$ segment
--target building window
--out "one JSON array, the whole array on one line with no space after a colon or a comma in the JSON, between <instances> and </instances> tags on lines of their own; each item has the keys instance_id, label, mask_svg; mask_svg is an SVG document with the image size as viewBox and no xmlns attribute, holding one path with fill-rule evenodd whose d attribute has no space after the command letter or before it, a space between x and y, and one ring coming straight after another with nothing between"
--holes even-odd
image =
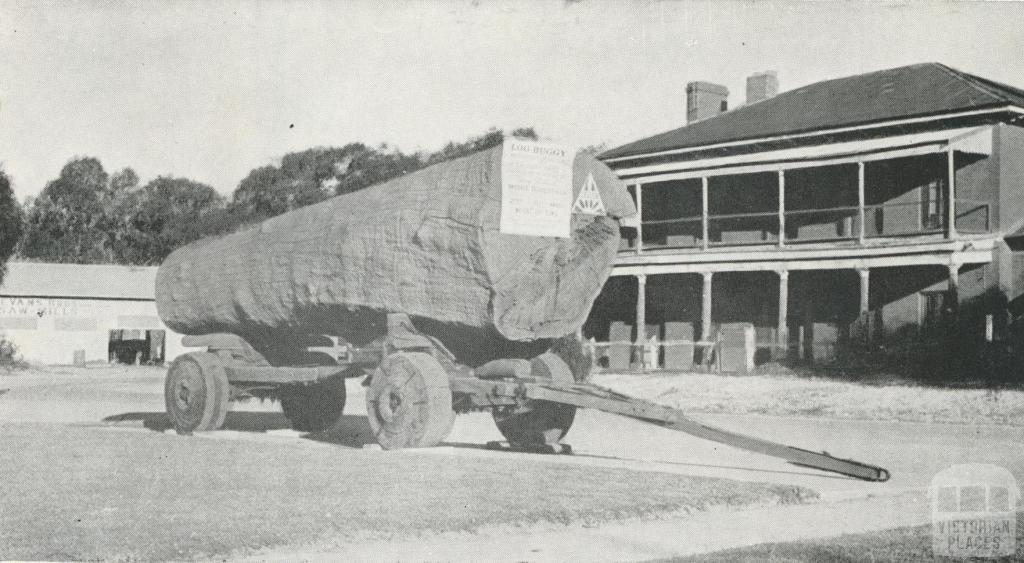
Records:
<instances>
[{"instance_id":1,"label":"building window","mask_svg":"<svg viewBox=\"0 0 1024 563\"><path fill-rule=\"evenodd\" d=\"M943 313L947 295L947 291L930 291L926 292L922 292L921 295L923 302L923 313L922 326L927 329L937 327L943 318Z\"/></svg>"},{"instance_id":2,"label":"building window","mask_svg":"<svg viewBox=\"0 0 1024 563\"><path fill-rule=\"evenodd\" d=\"M921 225L923 229L928 230L942 229L944 225L943 217L944 199L944 181L941 179L936 179L921 187L921 194L922 208Z\"/></svg>"}]
</instances>

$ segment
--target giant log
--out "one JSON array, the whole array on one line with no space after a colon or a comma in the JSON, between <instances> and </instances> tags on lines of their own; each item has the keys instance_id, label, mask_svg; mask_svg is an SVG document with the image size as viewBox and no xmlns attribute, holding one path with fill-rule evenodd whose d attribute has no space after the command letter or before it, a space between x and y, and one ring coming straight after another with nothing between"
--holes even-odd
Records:
<instances>
[{"instance_id":1,"label":"giant log","mask_svg":"<svg viewBox=\"0 0 1024 563\"><path fill-rule=\"evenodd\" d=\"M305 335L334 335L352 343L361 344L383 335L386 313L407 313L419 330L438 339L466 363L476 364L501 356L533 354L549 340L571 334L582 325L610 272L620 241L618 220L635 214L635 207L624 186L605 165L585 153L571 157L573 202L587 183L597 188L604 206L604 214L572 213L568 238L511 234L501 231L503 149L499 146L460 159L438 164L369 188L280 215L248 229L222 237L198 241L172 253L159 268L156 284L157 311L170 329L183 334L233 333L244 337L267 356Z\"/></svg>"}]
</instances>

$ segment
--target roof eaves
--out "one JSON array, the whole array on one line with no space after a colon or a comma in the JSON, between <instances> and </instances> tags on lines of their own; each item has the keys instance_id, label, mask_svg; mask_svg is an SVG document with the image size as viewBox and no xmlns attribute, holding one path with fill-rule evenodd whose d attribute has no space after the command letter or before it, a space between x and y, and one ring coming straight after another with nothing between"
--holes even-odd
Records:
<instances>
[{"instance_id":1,"label":"roof eaves","mask_svg":"<svg viewBox=\"0 0 1024 563\"><path fill-rule=\"evenodd\" d=\"M1005 95L1005 93L986 85L979 78L940 63L932 63L932 65L959 81L965 84L975 90L987 96L1010 103L1014 101Z\"/></svg>"},{"instance_id":2,"label":"roof eaves","mask_svg":"<svg viewBox=\"0 0 1024 563\"><path fill-rule=\"evenodd\" d=\"M775 134L768 137L760 136L737 137L726 141L719 141L704 145L698 144L659 150L654 152L636 152L613 155L609 155L609 150L597 157L604 161L611 159L622 160L645 159L680 152L695 152L723 146L754 144L758 142L770 140L784 140L794 137L811 137L815 135L830 135L835 133L864 128L884 127L888 124L896 125L902 122L910 120L925 120L931 118L941 118L944 114L953 117L963 114L963 111L939 111L912 115L902 116L896 119L886 118L853 122L837 127L796 129ZM970 113L982 113L1010 107L1016 105L1011 102L996 102L975 108Z\"/></svg>"}]
</instances>

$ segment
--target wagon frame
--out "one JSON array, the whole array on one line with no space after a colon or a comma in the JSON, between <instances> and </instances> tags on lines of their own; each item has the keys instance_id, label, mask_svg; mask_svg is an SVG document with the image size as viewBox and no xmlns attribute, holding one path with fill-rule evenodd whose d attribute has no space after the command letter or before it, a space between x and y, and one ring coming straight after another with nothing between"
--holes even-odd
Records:
<instances>
[{"instance_id":1,"label":"wagon frame","mask_svg":"<svg viewBox=\"0 0 1024 563\"><path fill-rule=\"evenodd\" d=\"M680 410L621 394L584 382L587 373L575 373L570 365L578 365L552 350L530 359L502 357L475 368L463 365L435 338L419 333L405 314L388 314L386 335L365 347L337 346L317 349L321 356L330 357L330 365L272 366L242 338L231 335L187 336L185 346L208 348L201 352L190 352L176 358L168 371L165 387L166 408L174 428L181 434L219 429L223 425L232 400L256 396L274 396L280 399L286 416L298 430L311 431L328 430L340 417L346 400L344 379L367 376L367 417L378 443L385 449L435 446L447 437L457 412L490 411L507 442L492 443L488 446L531 451L570 453L571 449L561 442L572 423L577 408L590 408L627 417L749 451L780 458L794 464L870 481L887 481L891 474L882 467L790 446L722 429L693 420Z\"/></svg>"}]
</instances>

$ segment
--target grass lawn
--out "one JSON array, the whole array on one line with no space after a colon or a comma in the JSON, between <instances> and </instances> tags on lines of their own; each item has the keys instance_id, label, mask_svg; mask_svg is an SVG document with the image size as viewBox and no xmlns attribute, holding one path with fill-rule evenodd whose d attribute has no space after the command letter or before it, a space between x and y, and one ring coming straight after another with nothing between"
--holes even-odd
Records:
<instances>
[{"instance_id":1,"label":"grass lawn","mask_svg":"<svg viewBox=\"0 0 1024 563\"><path fill-rule=\"evenodd\" d=\"M848 535L810 541L764 544L671 560L675 562L784 562L840 562L863 561L885 562L894 561L933 561L931 524L922 526L902 528L871 533ZM1016 556L996 559L972 559L976 561L1024 561L1024 526L1018 525L1016 541ZM1024 522L1024 511L1017 515L1018 522ZM967 561L971 559L960 558L955 561Z\"/></svg>"},{"instance_id":2,"label":"grass lawn","mask_svg":"<svg viewBox=\"0 0 1024 563\"><path fill-rule=\"evenodd\" d=\"M261 548L309 545L325 541L412 536L428 532L471 531L488 526L592 524L627 518L645 518L718 506L800 502L816 496L815 492L795 487L551 463L510 455L506 460L356 449L308 441L218 437L185 437L135 429L11 423L0 425L0 559L57 560L163 560L208 559L250 553Z\"/></svg>"}]
</instances>

